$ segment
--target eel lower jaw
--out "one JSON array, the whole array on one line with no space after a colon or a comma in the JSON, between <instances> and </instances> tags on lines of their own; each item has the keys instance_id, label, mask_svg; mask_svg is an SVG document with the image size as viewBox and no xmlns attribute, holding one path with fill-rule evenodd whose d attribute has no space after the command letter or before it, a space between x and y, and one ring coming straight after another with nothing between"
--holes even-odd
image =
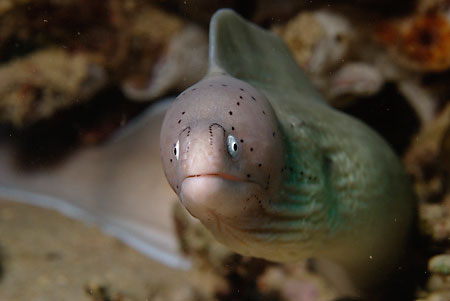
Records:
<instances>
[{"instance_id":1,"label":"eel lower jaw","mask_svg":"<svg viewBox=\"0 0 450 301\"><path fill-rule=\"evenodd\" d=\"M242 214L242 205L247 197L256 191L261 189L261 185L257 183L244 180L238 177L232 175L221 173L209 173L207 174L196 174L185 177L181 183L181 188L179 197L183 205L189 212L193 216L205 223L213 219L211 212L223 217L238 216Z\"/></svg>"}]
</instances>

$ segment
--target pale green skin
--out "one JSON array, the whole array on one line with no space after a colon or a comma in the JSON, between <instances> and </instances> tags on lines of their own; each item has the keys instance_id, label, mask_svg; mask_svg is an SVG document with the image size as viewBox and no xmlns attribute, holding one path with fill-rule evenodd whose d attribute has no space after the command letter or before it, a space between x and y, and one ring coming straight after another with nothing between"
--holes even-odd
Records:
<instances>
[{"instance_id":1,"label":"pale green skin","mask_svg":"<svg viewBox=\"0 0 450 301\"><path fill-rule=\"evenodd\" d=\"M271 194L262 196L264 210L254 209L254 216L239 220L234 215L230 226L242 228L234 233L239 239L217 230L206 220L199 218L218 239L240 253L282 262L290 262L313 257L319 257L333 260L343 265L361 283L385 276L395 265L407 238L414 211L412 190L408 179L399 160L385 141L365 124L327 105L295 62L285 44L277 37L245 21L230 10L221 10L212 18L210 32L210 71L205 80L224 71L231 76L244 81L255 88L266 97L274 110L283 139L284 167L277 174L281 182ZM246 231L241 227L242 221L251 219L253 229L259 220L258 231ZM166 172L170 182L171 173Z\"/></svg>"}]
</instances>

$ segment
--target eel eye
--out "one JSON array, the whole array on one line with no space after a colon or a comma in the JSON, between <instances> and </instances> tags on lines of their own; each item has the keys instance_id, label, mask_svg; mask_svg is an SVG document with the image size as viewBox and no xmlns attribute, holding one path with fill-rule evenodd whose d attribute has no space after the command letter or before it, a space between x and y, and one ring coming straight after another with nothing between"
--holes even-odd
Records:
<instances>
[{"instance_id":1,"label":"eel eye","mask_svg":"<svg viewBox=\"0 0 450 301\"><path fill-rule=\"evenodd\" d=\"M237 156L238 154L239 148L237 139L234 136L230 135L227 138L227 149L229 153L233 158Z\"/></svg>"},{"instance_id":2,"label":"eel eye","mask_svg":"<svg viewBox=\"0 0 450 301\"><path fill-rule=\"evenodd\" d=\"M176 144L175 144L173 149L173 153L177 160L179 159L179 140L177 140Z\"/></svg>"}]
</instances>

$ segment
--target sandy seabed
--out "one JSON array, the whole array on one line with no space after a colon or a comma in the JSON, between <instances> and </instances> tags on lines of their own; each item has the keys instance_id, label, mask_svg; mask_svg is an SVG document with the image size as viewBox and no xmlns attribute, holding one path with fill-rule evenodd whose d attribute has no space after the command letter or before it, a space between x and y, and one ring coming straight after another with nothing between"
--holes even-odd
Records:
<instances>
[{"instance_id":1,"label":"sandy seabed","mask_svg":"<svg viewBox=\"0 0 450 301\"><path fill-rule=\"evenodd\" d=\"M105 234L95 227L66 217L54 211L16 203L0 199L0 300L116 300L155 300L165 292L175 287L179 289L186 286L187 272L174 270L152 260L125 245L116 239Z\"/></svg>"}]
</instances>

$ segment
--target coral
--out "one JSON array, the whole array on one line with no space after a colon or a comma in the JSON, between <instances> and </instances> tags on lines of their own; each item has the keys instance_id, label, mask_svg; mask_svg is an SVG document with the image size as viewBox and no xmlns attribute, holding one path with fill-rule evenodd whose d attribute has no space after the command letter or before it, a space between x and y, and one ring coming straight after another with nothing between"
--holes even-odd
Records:
<instances>
[{"instance_id":1,"label":"coral","mask_svg":"<svg viewBox=\"0 0 450 301\"><path fill-rule=\"evenodd\" d=\"M437 5L436 3L431 8L426 5L419 6L420 10L412 15L402 18L385 21L381 22L375 33L377 38L388 50L402 66L415 70L424 71L442 71L450 68L450 21L448 18L448 8L441 5L444 1L440 1Z\"/></svg>"},{"instance_id":2,"label":"coral","mask_svg":"<svg viewBox=\"0 0 450 301\"><path fill-rule=\"evenodd\" d=\"M0 64L0 70L4 70L3 77L6 73L17 74L8 78L4 86L9 91L0 102L0 121L7 121L18 127L30 124L42 119L48 118L56 112L81 102L90 101L95 92L104 86L119 85L130 100L149 101L172 92L180 91L199 79L206 70L207 60L207 36L205 30L195 26L179 17L146 2L131 0L124 1L112 0L103 1L41 0L28 5L26 1L3 1L5 7L0 23ZM43 65L38 62L47 58L39 54L49 48L59 49L67 55L59 55L44 68L39 68L40 79L26 76L20 61ZM49 74L58 74L57 78L61 83L63 78L67 78L67 85L76 85L77 77L84 76L78 92L72 88L56 87ZM46 99L41 102L41 89L48 91L58 90L58 93L47 93L42 96ZM87 65L76 71L72 71L74 64ZM77 58L85 57L83 62ZM98 84L100 77L103 85ZM83 71L86 75L78 75Z\"/></svg>"}]
</instances>

